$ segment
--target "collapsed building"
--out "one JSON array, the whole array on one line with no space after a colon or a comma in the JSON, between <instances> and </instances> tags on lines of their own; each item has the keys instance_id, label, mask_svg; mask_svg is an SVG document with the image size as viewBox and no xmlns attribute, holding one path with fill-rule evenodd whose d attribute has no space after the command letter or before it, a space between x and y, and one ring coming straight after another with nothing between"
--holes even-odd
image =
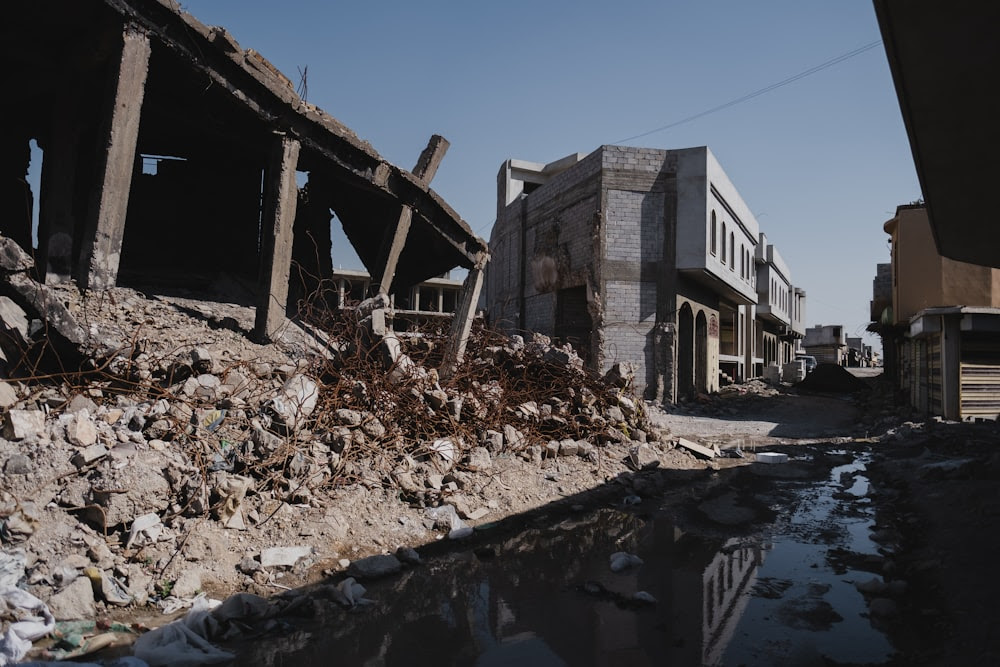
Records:
<instances>
[{"instance_id":1,"label":"collapsed building","mask_svg":"<svg viewBox=\"0 0 1000 667\"><path fill-rule=\"evenodd\" d=\"M300 98L291 82L255 50L242 48L224 28L203 26L172 0L43 0L6 7L1 45L10 99L3 112L4 134L0 162L0 232L35 256L35 280L51 284L75 279L80 288L91 291L122 285L205 283L222 274L249 288L256 306L255 336L267 340L279 335L301 286L311 290L332 276L330 226L334 214L372 278L372 293L393 294L459 266L469 270L457 317L451 361L462 355L488 255L486 245L429 185L449 143L435 135L411 172L393 165L333 117ZM32 139L42 151L40 192L32 193L25 179ZM32 230L32 209L37 201L38 229Z\"/></svg>"},{"instance_id":2,"label":"collapsed building","mask_svg":"<svg viewBox=\"0 0 1000 667\"><path fill-rule=\"evenodd\" d=\"M691 394L717 391L721 384L762 375L765 367L791 361L796 340L804 335L805 292L792 284L789 268L761 231L751 211L708 147L667 150L604 145L588 155L575 154L548 164L508 159L498 173L497 219L490 241L492 259L485 282L488 317L502 329L535 331L572 344L592 368L601 371L622 360L636 365L636 389L666 403Z\"/></svg>"}]
</instances>

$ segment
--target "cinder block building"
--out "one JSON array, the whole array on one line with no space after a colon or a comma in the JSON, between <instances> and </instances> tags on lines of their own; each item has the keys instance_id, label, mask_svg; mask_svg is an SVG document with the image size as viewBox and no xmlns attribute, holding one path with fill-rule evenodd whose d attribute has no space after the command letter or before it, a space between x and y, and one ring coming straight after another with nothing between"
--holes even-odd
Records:
<instances>
[{"instance_id":1,"label":"cinder block building","mask_svg":"<svg viewBox=\"0 0 1000 667\"><path fill-rule=\"evenodd\" d=\"M756 347L757 266L760 231L753 214L707 147L668 150L604 145L588 155L577 154L546 164L507 159L498 173L497 219L490 241L491 260L485 283L487 313L492 322L510 331L536 331L572 343L592 368L601 371L620 360L637 364L636 386L649 397L669 402L689 393L715 391L726 378L744 378L758 374L763 361Z\"/></svg>"}]
</instances>

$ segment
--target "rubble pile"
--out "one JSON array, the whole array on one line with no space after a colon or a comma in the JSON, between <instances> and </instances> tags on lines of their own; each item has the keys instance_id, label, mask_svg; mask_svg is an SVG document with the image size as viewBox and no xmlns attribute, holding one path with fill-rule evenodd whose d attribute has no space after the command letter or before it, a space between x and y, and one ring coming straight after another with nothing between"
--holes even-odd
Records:
<instances>
[{"instance_id":1,"label":"rubble pile","mask_svg":"<svg viewBox=\"0 0 1000 667\"><path fill-rule=\"evenodd\" d=\"M30 590L58 620L93 618L97 611L155 601L168 611L191 599L228 567L232 577L223 586L276 585L276 577L339 556L331 547L321 555L316 545L360 541L366 519L348 513L401 498L424 519L399 518L399 540L427 540L428 530L441 530L457 538L473 530L464 523L511 506L475 498L472 480L556 465L534 484L553 484L567 476L564 461L595 469L606 457L637 470L655 466L670 447L655 433L630 390L632 369L623 362L600 378L587 370L570 347L553 345L546 337L506 337L480 327L473 331L464 362L446 378L438 374L448 334L432 329L395 333L383 326L385 313L377 300L343 312L313 311L272 346L251 342L253 310L233 303L149 295L123 287L84 297L73 286L33 286L35 302L7 299L1 312L7 378L0 380L0 472L0 568L8 585ZM36 304L57 304L63 324L86 334L73 346L75 364L59 366L60 356L47 344L45 311ZM521 498L522 504L547 498L549 491Z\"/></svg>"}]
</instances>

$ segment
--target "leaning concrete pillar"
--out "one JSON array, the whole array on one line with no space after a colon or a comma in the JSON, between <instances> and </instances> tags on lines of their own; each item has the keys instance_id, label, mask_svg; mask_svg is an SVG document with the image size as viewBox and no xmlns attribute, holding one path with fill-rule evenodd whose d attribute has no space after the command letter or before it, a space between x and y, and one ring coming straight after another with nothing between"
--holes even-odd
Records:
<instances>
[{"instance_id":1,"label":"leaning concrete pillar","mask_svg":"<svg viewBox=\"0 0 1000 667\"><path fill-rule=\"evenodd\" d=\"M150 43L148 37L130 25L124 31L119 63L113 73L114 83L112 97L104 119L102 151L97 168L97 186L99 190L96 204L89 214L82 245L82 260L79 265L81 288L102 290L113 287L116 283L130 191L133 175L140 118L150 54Z\"/></svg>"},{"instance_id":2,"label":"leaning concrete pillar","mask_svg":"<svg viewBox=\"0 0 1000 667\"><path fill-rule=\"evenodd\" d=\"M292 251L294 221L298 195L296 184L296 170L300 146L297 140L284 135L276 135L267 166L264 185L263 242L255 326L255 334L259 340L274 340L285 322Z\"/></svg>"},{"instance_id":3,"label":"leaning concrete pillar","mask_svg":"<svg viewBox=\"0 0 1000 667\"><path fill-rule=\"evenodd\" d=\"M445 353L441 373L445 377L451 376L464 359L464 354L474 318L483 282L484 271L489 258L488 253L480 253L474 267L470 269L463 286L462 298L454 316L450 338Z\"/></svg>"},{"instance_id":4,"label":"leaning concrete pillar","mask_svg":"<svg viewBox=\"0 0 1000 667\"><path fill-rule=\"evenodd\" d=\"M396 224L383 241L372 277L372 285L376 286L379 294L388 294L395 276L397 264L405 245L412 221L412 209L404 204ZM439 135L433 135L422 152L412 173L426 184L430 183L450 145L448 141Z\"/></svg>"}]
</instances>

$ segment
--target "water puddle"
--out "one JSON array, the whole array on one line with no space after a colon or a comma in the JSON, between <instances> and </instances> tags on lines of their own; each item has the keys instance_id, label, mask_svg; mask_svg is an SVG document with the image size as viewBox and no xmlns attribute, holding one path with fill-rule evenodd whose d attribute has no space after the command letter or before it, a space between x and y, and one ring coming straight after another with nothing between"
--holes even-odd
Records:
<instances>
[{"instance_id":1,"label":"water puddle","mask_svg":"<svg viewBox=\"0 0 1000 667\"><path fill-rule=\"evenodd\" d=\"M533 527L459 553L433 559L392 579L369 585L368 595L376 604L349 613L334 609L319 622L296 626L280 637L239 647L239 664L281 664L461 665L793 665L835 662L880 664L893 654L887 638L869 621L865 600L853 584L874 577L847 564L877 558L877 548L869 536L873 520L862 459L833 468L825 481L772 481L758 498L778 514L774 522L758 532L725 538L707 537L680 529L656 507L605 509L575 516L556 525ZM609 557L617 552L638 555L644 564L613 573ZM830 554L853 554L847 560Z\"/></svg>"}]
</instances>

